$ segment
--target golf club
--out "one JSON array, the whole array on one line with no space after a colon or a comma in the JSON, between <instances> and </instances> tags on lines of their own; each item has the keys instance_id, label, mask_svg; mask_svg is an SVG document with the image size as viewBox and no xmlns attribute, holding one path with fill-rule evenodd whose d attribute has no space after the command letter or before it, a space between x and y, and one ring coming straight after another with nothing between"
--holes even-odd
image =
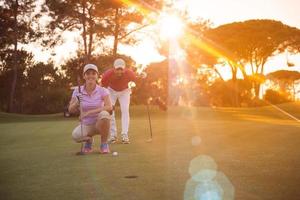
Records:
<instances>
[{"instance_id":1,"label":"golf club","mask_svg":"<svg viewBox=\"0 0 300 200\"><path fill-rule=\"evenodd\" d=\"M145 142L152 142L153 137L152 128L152 124L151 120L149 107L149 103L147 101L147 111L149 124L150 132L150 138Z\"/></svg>"},{"instance_id":2,"label":"golf club","mask_svg":"<svg viewBox=\"0 0 300 200\"><path fill-rule=\"evenodd\" d=\"M150 98L148 98L146 106L147 106L147 112L149 124L150 130L150 137L147 141L147 142L151 142L153 138L152 123L151 121L150 110L149 106L151 103L157 106L158 106L159 110L163 111L167 111L168 109L167 105L160 97L156 97L154 100L151 96Z\"/></svg>"},{"instance_id":3,"label":"golf club","mask_svg":"<svg viewBox=\"0 0 300 200\"><path fill-rule=\"evenodd\" d=\"M80 113L79 117L80 121L81 136L83 139L83 133L82 120L81 118L82 114L82 110L81 101L78 95L77 98L77 99L79 103L79 107ZM77 155L85 155L83 151L83 141L81 141L81 147L80 151L75 154ZM77 81L78 83L78 89L80 95L81 93L81 89L80 87L79 76Z\"/></svg>"},{"instance_id":4,"label":"golf club","mask_svg":"<svg viewBox=\"0 0 300 200\"><path fill-rule=\"evenodd\" d=\"M149 100L149 98L146 103L147 108L147 112L149 125L150 134L150 138L145 141L149 143L152 142L153 136L152 129L152 125L150 113L149 104L150 103ZM145 70L145 66L141 66L139 72L138 70L138 74L141 78L145 79L147 77L147 73L143 70Z\"/></svg>"}]
</instances>

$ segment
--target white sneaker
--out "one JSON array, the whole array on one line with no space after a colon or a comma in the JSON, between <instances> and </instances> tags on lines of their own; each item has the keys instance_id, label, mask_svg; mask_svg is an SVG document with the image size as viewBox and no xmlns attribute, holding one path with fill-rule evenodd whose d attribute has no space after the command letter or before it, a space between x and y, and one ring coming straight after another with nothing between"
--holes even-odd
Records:
<instances>
[{"instance_id":1,"label":"white sneaker","mask_svg":"<svg viewBox=\"0 0 300 200\"><path fill-rule=\"evenodd\" d=\"M122 135L122 144L130 144L130 141L127 135Z\"/></svg>"},{"instance_id":2,"label":"white sneaker","mask_svg":"<svg viewBox=\"0 0 300 200\"><path fill-rule=\"evenodd\" d=\"M108 141L108 143L113 144L115 144L117 141L117 137L115 136L111 136Z\"/></svg>"}]
</instances>

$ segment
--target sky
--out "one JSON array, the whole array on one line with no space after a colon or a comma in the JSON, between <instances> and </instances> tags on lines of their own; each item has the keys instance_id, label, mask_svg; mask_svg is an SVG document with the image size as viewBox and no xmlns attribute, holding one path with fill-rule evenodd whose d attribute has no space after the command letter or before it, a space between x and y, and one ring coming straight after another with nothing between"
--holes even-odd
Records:
<instances>
[{"instance_id":1,"label":"sky","mask_svg":"<svg viewBox=\"0 0 300 200\"><path fill-rule=\"evenodd\" d=\"M177 5L178 9L186 9L192 18L200 17L204 19L208 19L212 22L214 27L224 24L239 21L243 21L251 19L272 19L281 21L286 24L300 29L300 16L299 12L300 4L300 0L208 0L177 0ZM129 53L138 63L147 64L150 60L155 61L159 61L162 59L157 52L154 45L147 39L139 45L133 48L122 47L120 51ZM287 56L284 54L270 59L266 65L266 73L267 73L281 69L290 70L296 70L300 71L300 55L288 55L288 59L296 65L295 67L287 67ZM225 79L229 79L231 75L226 68L220 68ZM144 53L146 48L147 50L147 54Z\"/></svg>"},{"instance_id":2,"label":"sky","mask_svg":"<svg viewBox=\"0 0 300 200\"><path fill-rule=\"evenodd\" d=\"M210 19L215 25L220 25L225 23L229 23L235 21L243 21L249 19L272 19L279 20L286 24L300 28L300 17L299 13L300 1L298 0L208 0L210 1L202 0L178 0L182 4L186 4L187 8L189 12L193 16L200 16L206 19Z\"/></svg>"},{"instance_id":3,"label":"sky","mask_svg":"<svg viewBox=\"0 0 300 200\"><path fill-rule=\"evenodd\" d=\"M200 17L204 19L208 19L212 22L214 27L227 23L238 21L244 21L250 19L273 19L281 21L287 25L296 27L300 29L300 16L299 12L300 4L300 0L208 0L174 0L177 1L176 6L180 9L186 9L192 18ZM120 53L124 53L131 56L138 64L148 64L151 62L160 61L163 59L157 51L154 43L148 37L143 37L139 44L132 47L120 46L119 51ZM266 65L266 73L280 69L296 70L300 71L300 55L289 55L289 60L295 63L296 67L290 68L286 67L286 55L282 55L271 59ZM65 36L66 44L61 47L57 47L55 51L56 53L55 62L58 64L69 57L76 55L75 50L77 46L77 42L75 37L70 37L71 33L66 33ZM44 61L49 58L49 52L42 53L37 49L34 51L39 51L39 60ZM224 75L229 78L230 74L224 72ZM66 53L66 49L70 49L70 53Z\"/></svg>"}]
</instances>

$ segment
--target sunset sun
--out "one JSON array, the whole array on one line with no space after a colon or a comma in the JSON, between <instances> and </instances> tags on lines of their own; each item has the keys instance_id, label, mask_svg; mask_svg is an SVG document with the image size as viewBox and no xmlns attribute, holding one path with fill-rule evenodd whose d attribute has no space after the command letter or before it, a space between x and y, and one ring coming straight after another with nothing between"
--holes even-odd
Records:
<instances>
[{"instance_id":1,"label":"sunset sun","mask_svg":"<svg viewBox=\"0 0 300 200\"><path fill-rule=\"evenodd\" d=\"M184 23L183 22L178 16L170 14L163 14L160 19L158 23L159 25L159 30L161 38L166 39L172 39L177 38L183 34Z\"/></svg>"}]
</instances>

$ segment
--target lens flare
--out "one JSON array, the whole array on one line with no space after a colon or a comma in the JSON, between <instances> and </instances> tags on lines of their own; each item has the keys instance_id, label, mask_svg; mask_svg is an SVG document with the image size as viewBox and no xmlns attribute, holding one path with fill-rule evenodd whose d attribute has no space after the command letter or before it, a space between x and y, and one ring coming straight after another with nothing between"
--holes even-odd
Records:
<instances>
[{"instance_id":1,"label":"lens flare","mask_svg":"<svg viewBox=\"0 0 300 200\"><path fill-rule=\"evenodd\" d=\"M202 141L200 136L194 136L193 138L192 136L191 142L193 146L197 146L200 145L200 144Z\"/></svg>"},{"instance_id":2,"label":"lens flare","mask_svg":"<svg viewBox=\"0 0 300 200\"><path fill-rule=\"evenodd\" d=\"M160 35L162 39L172 39L177 38L183 34L183 29L184 25L181 19L175 15L167 14L162 14L161 18L158 23L159 23L160 31Z\"/></svg>"},{"instance_id":3,"label":"lens flare","mask_svg":"<svg viewBox=\"0 0 300 200\"><path fill-rule=\"evenodd\" d=\"M217 170L217 165L213 158L205 155L201 155L196 157L190 162L189 171L191 178L186 182L184 194L184 200L222 200L224 199L229 200L233 200L235 191L233 186L229 179L227 178L225 174Z\"/></svg>"},{"instance_id":4,"label":"lens flare","mask_svg":"<svg viewBox=\"0 0 300 200\"><path fill-rule=\"evenodd\" d=\"M199 172L203 170L209 170L216 171L217 169L217 165L214 160L210 157L205 155L200 155L195 158L190 162L189 171L189 172L191 176L192 177L198 173Z\"/></svg>"},{"instance_id":5,"label":"lens flare","mask_svg":"<svg viewBox=\"0 0 300 200\"><path fill-rule=\"evenodd\" d=\"M223 200L223 194L224 194L223 190L219 184L215 181L205 181L207 182L203 182L197 185L195 189L195 193L194 196L196 200Z\"/></svg>"}]
</instances>

